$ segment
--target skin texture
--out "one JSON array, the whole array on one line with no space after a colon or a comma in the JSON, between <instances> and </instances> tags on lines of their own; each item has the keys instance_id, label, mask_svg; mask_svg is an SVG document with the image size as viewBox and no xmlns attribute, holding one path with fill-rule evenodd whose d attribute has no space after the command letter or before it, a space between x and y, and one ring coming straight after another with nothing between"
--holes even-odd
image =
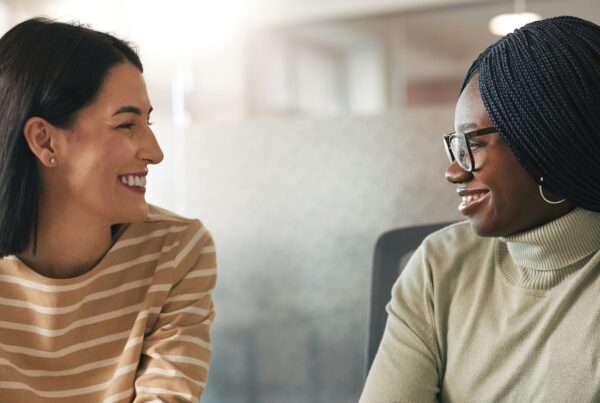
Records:
<instances>
[{"instance_id":1,"label":"skin texture","mask_svg":"<svg viewBox=\"0 0 600 403\"><path fill-rule=\"evenodd\" d=\"M36 117L30 118L24 127L24 134L33 153L37 156L41 182L40 191L40 214L38 224L37 250L35 255L29 250L19 257L38 272L51 277L65 278L84 273L92 268L112 245L111 224L138 222L144 220L148 213L148 207L143 193L133 192L119 181L119 175L147 172L149 164L158 164L163 158L163 154L149 125L151 106L143 76L136 67L128 63L121 63L110 70L96 99L89 105L80 110L73 125L66 129L54 127L42 118ZM125 107L138 110L140 114L129 111L120 112Z\"/></svg>"},{"instance_id":2,"label":"skin texture","mask_svg":"<svg viewBox=\"0 0 600 403\"><path fill-rule=\"evenodd\" d=\"M459 196L467 194L485 194L475 202L461 202L458 210L468 218L474 231L481 236L505 236L531 229L564 215L574 207L567 202L556 205L552 205L543 201L539 194L538 185L518 162L498 133L472 138L471 144L476 164L476 170L471 173L464 171L455 161L450 164L445 175L447 180L456 185ZM457 103L455 111L455 130L461 132L476 130L493 126L482 100L478 85L478 75L475 75L465 88ZM555 201L561 198L546 191L545 195Z\"/></svg>"}]
</instances>

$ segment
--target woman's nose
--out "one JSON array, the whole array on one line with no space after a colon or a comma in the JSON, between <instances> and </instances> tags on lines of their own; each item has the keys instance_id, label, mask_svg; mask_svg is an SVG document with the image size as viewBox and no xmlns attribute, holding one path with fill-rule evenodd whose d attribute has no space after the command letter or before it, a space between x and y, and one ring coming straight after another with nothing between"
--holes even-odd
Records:
<instances>
[{"instance_id":1,"label":"woman's nose","mask_svg":"<svg viewBox=\"0 0 600 403\"><path fill-rule=\"evenodd\" d=\"M472 173L465 170L454 160L448 167L445 174L445 178L448 182L456 184L457 183L461 183L469 181L472 177Z\"/></svg>"},{"instance_id":2,"label":"woman's nose","mask_svg":"<svg viewBox=\"0 0 600 403\"><path fill-rule=\"evenodd\" d=\"M148 161L148 163L153 164L158 164L163 160L164 156L163 152L154 134L150 129L144 137L143 143L139 149L138 158Z\"/></svg>"}]
</instances>

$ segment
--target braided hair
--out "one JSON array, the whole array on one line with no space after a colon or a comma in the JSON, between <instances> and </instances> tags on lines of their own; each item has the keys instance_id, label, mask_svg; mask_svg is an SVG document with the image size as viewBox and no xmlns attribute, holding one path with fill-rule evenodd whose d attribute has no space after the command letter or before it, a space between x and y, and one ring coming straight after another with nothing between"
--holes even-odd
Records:
<instances>
[{"instance_id":1,"label":"braided hair","mask_svg":"<svg viewBox=\"0 0 600 403\"><path fill-rule=\"evenodd\" d=\"M479 73L479 87L483 102L493 124L525 170L540 184L543 178L544 187L575 205L593 211L600 211L600 26L575 17L564 16L546 19L528 24L501 39L482 52L470 68L463 83L461 93L474 74Z\"/></svg>"}]
</instances>

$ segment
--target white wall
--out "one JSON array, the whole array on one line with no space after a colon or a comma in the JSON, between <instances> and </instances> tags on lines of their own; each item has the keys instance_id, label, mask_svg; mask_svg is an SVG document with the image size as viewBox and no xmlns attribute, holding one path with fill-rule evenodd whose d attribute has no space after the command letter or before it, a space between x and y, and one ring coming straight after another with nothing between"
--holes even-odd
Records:
<instances>
[{"instance_id":1,"label":"white wall","mask_svg":"<svg viewBox=\"0 0 600 403\"><path fill-rule=\"evenodd\" d=\"M188 215L200 217L212 232L216 241L219 265L219 277L216 298L218 315L214 325L215 356L205 401L209 403L356 402L361 386L365 347L372 253L377 237L384 231L401 226L458 219L456 208L459 202L454 189L443 178L447 162L440 135L452 126L452 109L440 108L359 118L343 117L324 119L262 120L242 123L194 124L187 130L185 180L187 192L185 210ZM159 192L150 192L150 198L168 207L176 205L170 197L169 183L161 182ZM152 170L150 188L162 169L169 170L167 165ZM171 137L169 131L160 133L161 141ZM166 162L175 158L166 148Z\"/></svg>"}]
</instances>

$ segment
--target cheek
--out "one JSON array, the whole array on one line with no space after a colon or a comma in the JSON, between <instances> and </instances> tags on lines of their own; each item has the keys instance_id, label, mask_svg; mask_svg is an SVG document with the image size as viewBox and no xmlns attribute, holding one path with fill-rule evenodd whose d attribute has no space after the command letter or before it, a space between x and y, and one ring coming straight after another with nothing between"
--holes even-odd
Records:
<instances>
[{"instance_id":1,"label":"cheek","mask_svg":"<svg viewBox=\"0 0 600 403\"><path fill-rule=\"evenodd\" d=\"M538 205L537 194L537 185L534 181L509 151L498 153L493 159L486 161L486 168L494 168L485 171L486 175L480 179L491 191L490 214L497 219L505 222L520 218L520 213Z\"/></svg>"},{"instance_id":2,"label":"cheek","mask_svg":"<svg viewBox=\"0 0 600 403\"><path fill-rule=\"evenodd\" d=\"M94 159L101 162L105 162L113 166L119 164L126 164L132 159L135 153L132 143L129 140L127 136L118 134L113 134L108 136L108 140L94 148Z\"/></svg>"},{"instance_id":3,"label":"cheek","mask_svg":"<svg viewBox=\"0 0 600 403\"><path fill-rule=\"evenodd\" d=\"M498 209L500 210L499 213L512 216L518 216L520 211L525 210L537 201L534 197L536 194L534 183L526 177L523 177L520 171L513 171L507 170L507 174L502 181L498 183L497 190L495 195L499 202Z\"/></svg>"},{"instance_id":4,"label":"cheek","mask_svg":"<svg viewBox=\"0 0 600 403\"><path fill-rule=\"evenodd\" d=\"M79 149L69 163L68 170L68 182L72 185L80 188L87 185L89 187L93 184L100 185L100 183L116 182L118 174L123 172L128 166L134 155L130 146L122 141L114 141L110 142L93 144L89 147Z\"/></svg>"},{"instance_id":5,"label":"cheek","mask_svg":"<svg viewBox=\"0 0 600 403\"><path fill-rule=\"evenodd\" d=\"M490 164L494 166L493 175L497 184L498 190L504 194L506 198L517 200L521 198L530 196L537 187L535 182L512 154L507 146L499 147L494 159Z\"/></svg>"}]
</instances>

